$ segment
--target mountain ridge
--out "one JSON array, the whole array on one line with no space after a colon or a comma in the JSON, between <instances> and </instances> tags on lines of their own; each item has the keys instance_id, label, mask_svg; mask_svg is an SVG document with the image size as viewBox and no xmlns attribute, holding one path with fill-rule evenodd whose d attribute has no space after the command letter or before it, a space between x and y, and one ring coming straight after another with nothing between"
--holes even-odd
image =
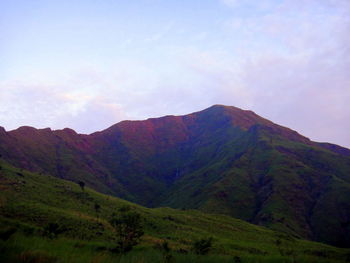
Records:
<instances>
[{"instance_id":1,"label":"mountain ridge","mask_svg":"<svg viewBox=\"0 0 350 263\"><path fill-rule=\"evenodd\" d=\"M104 130L87 135L77 133L72 129L55 130L24 127L8 132L0 131L0 153L4 159L16 166L74 181L83 181L95 189L104 193L112 194L149 207L168 206L176 208L193 208L205 211L226 214L257 224L284 231L294 235L342 246L349 246L350 218L344 211L350 208L347 202L350 198L350 160L347 149L336 145L314 142L290 129L276 124L259 116L253 112L229 106L215 105L207 109L186 115L152 118L142 121L122 121ZM334 218L325 218L326 211L330 211Z\"/></svg>"},{"instance_id":2,"label":"mountain ridge","mask_svg":"<svg viewBox=\"0 0 350 263\"><path fill-rule=\"evenodd\" d=\"M284 129L291 131L296 136L300 136L304 138L305 142L312 140L300 134L296 131L287 127L279 125L273 122L258 115L254 112L250 110L243 110L234 106L230 106L219 104L215 104L205 109L200 111L196 111L189 114L179 115L167 115L159 117L153 117L142 120L123 120L112 125L103 130L93 132L88 134L84 133L79 133L71 128L67 127L60 129L51 129L50 127L42 128L36 128L32 126L21 126L15 129L10 130L6 130L4 127L0 126L0 133L9 133L13 132L34 130L39 131L63 132L67 132L83 136L90 136L94 135L99 134L114 127L128 123L134 123L151 121L171 118L175 119L193 115L213 109L217 108L220 109L232 110L232 109L247 113L256 117L264 121L265 124L268 123L278 127ZM350 156L350 149L346 147L333 143L325 142L321 142L311 141L328 150L332 151L336 153ZM243 125L242 128L248 128Z\"/></svg>"}]
</instances>

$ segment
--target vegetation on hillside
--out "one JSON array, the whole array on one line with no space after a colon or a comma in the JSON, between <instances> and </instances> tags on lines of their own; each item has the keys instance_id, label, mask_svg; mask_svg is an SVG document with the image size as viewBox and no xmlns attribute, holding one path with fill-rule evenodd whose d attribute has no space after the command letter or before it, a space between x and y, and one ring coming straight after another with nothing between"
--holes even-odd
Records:
<instances>
[{"instance_id":1,"label":"vegetation on hillside","mask_svg":"<svg viewBox=\"0 0 350 263\"><path fill-rule=\"evenodd\" d=\"M84 200L84 190L89 187L106 194L117 196L123 199L149 207L166 206L181 209L198 209L205 212L227 215L306 239L318 241L341 247L350 247L350 150L331 144L322 144L314 142L292 130L273 123L251 112L232 107L217 105L202 111L182 116L168 116L140 121L123 121L103 131L88 135L79 134L69 129L53 131L49 129L36 129L29 127L21 127L16 130L0 133L0 156L16 167L72 181L81 187L80 199ZM90 216L104 218L102 203L97 202L101 209L96 206L95 212Z\"/></svg>"},{"instance_id":2,"label":"vegetation on hillside","mask_svg":"<svg viewBox=\"0 0 350 263\"><path fill-rule=\"evenodd\" d=\"M41 175L14 168L1 160L0 181L0 262L132 262L327 262L343 262L349 259L350 250L332 247L324 244L301 240L285 234L254 225L223 215L207 214L193 210L177 210L169 208L150 209L110 196L96 192L87 187L83 191L78 184L62 180L45 174ZM128 249L124 249L120 242L125 238L125 233L131 233L135 239L127 240ZM99 207L96 211L96 203Z\"/></svg>"}]
</instances>

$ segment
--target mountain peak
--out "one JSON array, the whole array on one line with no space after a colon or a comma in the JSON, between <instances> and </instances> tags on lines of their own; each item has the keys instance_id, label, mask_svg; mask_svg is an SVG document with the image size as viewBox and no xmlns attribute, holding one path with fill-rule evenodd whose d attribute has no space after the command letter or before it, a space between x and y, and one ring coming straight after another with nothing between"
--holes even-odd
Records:
<instances>
[{"instance_id":1,"label":"mountain peak","mask_svg":"<svg viewBox=\"0 0 350 263\"><path fill-rule=\"evenodd\" d=\"M207 116L208 120L213 119L225 119L229 121L232 125L240 128L244 130L247 130L253 126L259 124L269 126L275 125L274 123L268 120L263 118L256 114L252 111L248 110L244 110L237 107L218 104L216 104L202 111L194 113L200 115Z\"/></svg>"},{"instance_id":2,"label":"mountain peak","mask_svg":"<svg viewBox=\"0 0 350 263\"><path fill-rule=\"evenodd\" d=\"M220 104L215 104L203 110L204 111L244 111L245 113L245 111L249 112L246 110L244 110L240 108L233 106L224 105Z\"/></svg>"}]
</instances>

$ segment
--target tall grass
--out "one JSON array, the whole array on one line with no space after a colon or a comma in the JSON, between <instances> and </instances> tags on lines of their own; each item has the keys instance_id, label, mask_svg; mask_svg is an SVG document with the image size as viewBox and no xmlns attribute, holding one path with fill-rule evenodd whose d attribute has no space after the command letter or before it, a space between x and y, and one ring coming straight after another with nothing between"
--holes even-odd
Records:
<instances>
[{"instance_id":1,"label":"tall grass","mask_svg":"<svg viewBox=\"0 0 350 263\"><path fill-rule=\"evenodd\" d=\"M345 259L338 259L322 258L314 256L301 254L293 257L274 255L249 255L245 254L229 255L217 255L213 254L205 255L197 255L190 252L184 254L173 251L167 252L147 246L139 246L127 253L123 254L119 254L112 251L113 246L109 243L105 242L96 242L82 241L65 238L51 239L33 236L27 236L17 233L6 241L0 241L0 262L5 263L88 263L193 263L276 263L336 263L345 262Z\"/></svg>"}]
</instances>

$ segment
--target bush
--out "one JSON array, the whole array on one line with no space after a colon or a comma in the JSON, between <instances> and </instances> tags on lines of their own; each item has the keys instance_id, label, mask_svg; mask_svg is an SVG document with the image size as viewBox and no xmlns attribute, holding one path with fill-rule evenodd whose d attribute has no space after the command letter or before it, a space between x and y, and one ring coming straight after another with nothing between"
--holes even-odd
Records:
<instances>
[{"instance_id":1,"label":"bush","mask_svg":"<svg viewBox=\"0 0 350 263\"><path fill-rule=\"evenodd\" d=\"M47 237L52 239L57 237L61 232L63 232L62 228L56 223L49 223L44 227L43 231L43 235Z\"/></svg>"},{"instance_id":2,"label":"bush","mask_svg":"<svg viewBox=\"0 0 350 263\"><path fill-rule=\"evenodd\" d=\"M166 253L169 253L170 251L169 243L165 240L164 240L161 245L162 250Z\"/></svg>"},{"instance_id":3,"label":"bush","mask_svg":"<svg viewBox=\"0 0 350 263\"><path fill-rule=\"evenodd\" d=\"M117 214L113 215L111 222L110 220L111 225L115 228L117 236L117 243L118 247L117 247L119 251L124 252L130 251L133 247L139 243L141 237L144 233L143 228L141 215L135 212L126 209L121 211Z\"/></svg>"},{"instance_id":4,"label":"bush","mask_svg":"<svg viewBox=\"0 0 350 263\"><path fill-rule=\"evenodd\" d=\"M193 249L194 253L202 255L204 255L208 253L212 246L213 238L211 237L207 238L203 238L194 242L193 245Z\"/></svg>"},{"instance_id":5,"label":"bush","mask_svg":"<svg viewBox=\"0 0 350 263\"><path fill-rule=\"evenodd\" d=\"M99 217L99 215L101 207L98 203L95 203L94 206L94 208L96 212L97 217Z\"/></svg>"}]
</instances>

